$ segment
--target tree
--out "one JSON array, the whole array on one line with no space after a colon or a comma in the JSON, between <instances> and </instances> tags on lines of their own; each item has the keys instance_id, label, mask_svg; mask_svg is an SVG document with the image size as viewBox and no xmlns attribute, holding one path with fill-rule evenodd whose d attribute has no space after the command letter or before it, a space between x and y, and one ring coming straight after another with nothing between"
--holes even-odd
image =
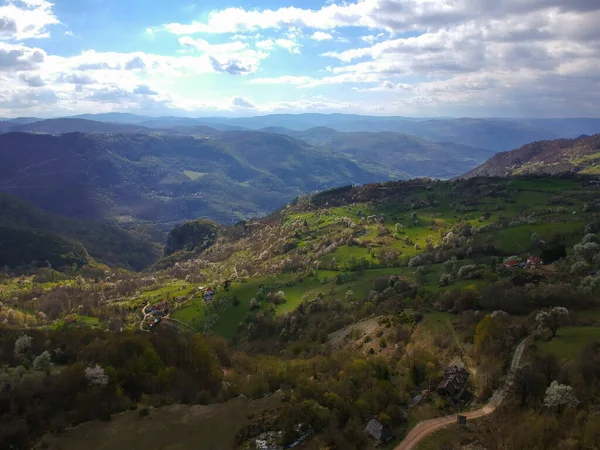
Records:
<instances>
[{"instance_id":1,"label":"tree","mask_svg":"<svg viewBox=\"0 0 600 450\"><path fill-rule=\"evenodd\" d=\"M14 352L16 357L21 361L28 360L30 356L33 338L27 335L22 335L15 341Z\"/></svg>"},{"instance_id":2,"label":"tree","mask_svg":"<svg viewBox=\"0 0 600 450\"><path fill-rule=\"evenodd\" d=\"M33 362L33 368L36 370L41 371L45 371L49 369L52 365L51 356L49 352L48 351L44 351L44 352L35 358Z\"/></svg>"},{"instance_id":3,"label":"tree","mask_svg":"<svg viewBox=\"0 0 600 450\"><path fill-rule=\"evenodd\" d=\"M353 291L352 290L348 290L345 294L345 299L347 302L351 302L355 300L355 296Z\"/></svg>"},{"instance_id":4,"label":"tree","mask_svg":"<svg viewBox=\"0 0 600 450\"><path fill-rule=\"evenodd\" d=\"M579 403L579 401L573 393L573 388L570 386L558 383L555 379L546 390L544 401L544 406L551 408L561 409L564 407L576 407Z\"/></svg>"},{"instance_id":5,"label":"tree","mask_svg":"<svg viewBox=\"0 0 600 450\"><path fill-rule=\"evenodd\" d=\"M425 264L425 261L423 257L419 255L418 255L409 260L408 267L417 267L421 266Z\"/></svg>"},{"instance_id":6,"label":"tree","mask_svg":"<svg viewBox=\"0 0 600 450\"><path fill-rule=\"evenodd\" d=\"M334 257L333 257L330 262L330 266L332 270L336 270L337 268L337 259Z\"/></svg>"},{"instance_id":7,"label":"tree","mask_svg":"<svg viewBox=\"0 0 600 450\"><path fill-rule=\"evenodd\" d=\"M93 367L89 367L85 369L85 375L88 381L91 385L100 386L106 386L108 383L108 377L104 369L101 366L97 365Z\"/></svg>"},{"instance_id":8,"label":"tree","mask_svg":"<svg viewBox=\"0 0 600 450\"><path fill-rule=\"evenodd\" d=\"M447 273L443 273L440 278L439 283L440 285L445 286L449 285L452 279L450 275Z\"/></svg>"},{"instance_id":9,"label":"tree","mask_svg":"<svg viewBox=\"0 0 600 450\"><path fill-rule=\"evenodd\" d=\"M567 309L563 307L554 307L546 311L541 311L537 314L536 319L539 328L542 329L546 328L550 330L552 334L551 337L555 337L558 329L568 318L569 314Z\"/></svg>"},{"instance_id":10,"label":"tree","mask_svg":"<svg viewBox=\"0 0 600 450\"><path fill-rule=\"evenodd\" d=\"M164 252L167 256L177 251L184 249L190 251L195 249L204 250L212 245L216 240L218 230L216 222L208 220L196 220L185 222L184 224L175 226L169 234Z\"/></svg>"}]
</instances>

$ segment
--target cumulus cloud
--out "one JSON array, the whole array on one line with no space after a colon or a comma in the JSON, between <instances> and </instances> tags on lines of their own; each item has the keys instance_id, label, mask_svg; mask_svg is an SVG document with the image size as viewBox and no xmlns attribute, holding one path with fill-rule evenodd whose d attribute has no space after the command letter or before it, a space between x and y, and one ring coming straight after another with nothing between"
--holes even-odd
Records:
<instances>
[{"instance_id":1,"label":"cumulus cloud","mask_svg":"<svg viewBox=\"0 0 600 450\"><path fill-rule=\"evenodd\" d=\"M86 85L98 83L93 77L86 73L78 72L74 72L72 73L64 74L60 74L56 79L57 82L62 83L78 85Z\"/></svg>"},{"instance_id":2,"label":"cumulus cloud","mask_svg":"<svg viewBox=\"0 0 600 450\"><path fill-rule=\"evenodd\" d=\"M142 70L146 69L146 65L143 59L139 56L135 56L135 57L128 61L125 65L125 69L128 70Z\"/></svg>"},{"instance_id":3,"label":"cumulus cloud","mask_svg":"<svg viewBox=\"0 0 600 450\"><path fill-rule=\"evenodd\" d=\"M237 96L232 99L232 106L237 107L251 109L255 108L255 105L247 99L243 97L239 96Z\"/></svg>"},{"instance_id":4,"label":"cumulus cloud","mask_svg":"<svg viewBox=\"0 0 600 450\"><path fill-rule=\"evenodd\" d=\"M281 38L275 40L275 44L280 47L288 51L289 53L294 54L299 54L301 45L296 42L296 41L292 39L287 39Z\"/></svg>"},{"instance_id":5,"label":"cumulus cloud","mask_svg":"<svg viewBox=\"0 0 600 450\"><path fill-rule=\"evenodd\" d=\"M163 28L172 33L179 35L187 35L199 33L240 33L263 29L290 27L303 28L330 29L341 26L357 26L360 22L361 26L370 26L374 24L363 14L373 9L377 0L365 0L358 3L341 5L332 4L317 10L304 9L293 7L285 7L274 10L247 10L236 7L213 11L210 15L206 23L195 21L189 24L174 23L166 24Z\"/></svg>"},{"instance_id":6,"label":"cumulus cloud","mask_svg":"<svg viewBox=\"0 0 600 450\"><path fill-rule=\"evenodd\" d=\"M22 73L19 75L19 79L21 80L30 87L41 87L45 86L45 83L39 74L35 73Z\"/></svg>"},{"instance_id":7,"label":"cumulus cloud","mask_svg":"<svg viewBox=\"0 0 600 450\"><path fill-rule=\"evenodd\" d=\"M156 96L160 94L156 91L152 90L148 85L140 85L133 90L133 94L142 95Z\"/></svg>"},{"instance_id":8,"label":"cumulus cloud","mask_svg":"<svg viewBox=\"0 0 600 450\"><path fill-rule=\"evenodd\" d=\"M23 71L29 71L38 69L39 65L44 62L46 54L43 50L35 48L31 48L21 45L13 45L0 42L0 71L14 72Z\"/></svg>"},{"instance_id":9,"label":"cumulus cloud","mask_svg":"<svg viewBox=\"0 0 600 450\"><path fill-rule=\"evenodd\" d=\"M0 7L0 40L14 39L19 40L25 39L46 38L50 36L49 27L61 23L52 11L53 4L45 0L8 0L6 4Z\"/></svg>"},{"instance_id":10,"label":"cumulus cloud","mask_svg":"<svg viewBox=\"0 0 600 450\"><path fill-rule=\"evenodd\" d=\"M256 48L264 50L272 50L275 46L275 42L271 39L264 39L266 40L261 40L256 42L255 44Z\"/></svg>"},{"instance_id":11,"label":"cumulus cloud","mask_svg":"<svg viewBox=\"0 0 600 450\"><path fill-rule=\"evenodd\" d=\"M327 69L331 74L322 77L289 75L277 77L265 77L252 80L253 84L291 84L301 88L314 87L330 84L353 84L354 92L389 92L402 98L403 105L473 105L484 105L487 101L515 114L525 100L530 110L544 112L544 105L551 104L565 115L565 107L595 116L591 98L600 102L600 9L600 2L593 0L533 0L525 2L517 0L365 0L352 3L325 6L317 11L294 8L281 8L277 10L249 11L231 8L213 12L205 23L195 23L189 32L207 30L226 18L232 27L251 29L282 28L288 26L321 30L346 27L364 27L382 32L365 35L360 39L368 45L339 52L328 52L321 55L338 61ZM408 37L393 38L394 34L411 32ZM582 104L574 102L581 97Z\"/></svg>"},{"instance_id":12,"label":"cumulus cloud","mask_svg":"<svg viewBox=\"0 0 600 450\"><path fill-rule=\"evenodd\" d=\"M333 39L333 36L331 34L319 31L312 33L314 34L310 37L314 40L319 41L329 40Z\"/></svg>"},{"instance_id":13,"label":"cumulus cloud","mask_svg":"<svg viewBox=\"0 0 600 450\"><path fill-rule=\"evenodd\" d=\"M366 112L397 113L399 109L416 114L458 111L466 106L472 111L487 111L493 114L585 115L596 115L600 93L600 0L358 0L326 4L318 9L291 7L275 9L228 8L213 11L202 21L169 24L144 30L148 36L157 38L165 30L178 36L181 49L176 55L85 51L69 57L51 55L40 49L27 46L25 39L46 37L58 21L48 0L6 0L0 8L0 106L17 105L38 108L45 97L51 105L59 104L67 108L132 108L136 107L234 110L249 102L257 112L284 111L288 108ZM169 85L184 77L197 77L214 72L235 75L261 74L257 78L246 77L237 82L258 85L287 85L304 89L298 96L308 95L307 88L337 85L336 96L346 95L353 101L326 100L315 97L296 101L262 104L256 96L251 103L246 98L226 96L218 102L177 96L169 92ZM275 77L261 66L265 59L285 51L298 55L305 40L345 40L347 36L361 36L340 51L324 53L317 61L323 61L323 70L314 69L313 64L301 75L290 65L288 74ZM352 35L343 33L349 27L358 28Z\"/></svg>"}]
</instances>

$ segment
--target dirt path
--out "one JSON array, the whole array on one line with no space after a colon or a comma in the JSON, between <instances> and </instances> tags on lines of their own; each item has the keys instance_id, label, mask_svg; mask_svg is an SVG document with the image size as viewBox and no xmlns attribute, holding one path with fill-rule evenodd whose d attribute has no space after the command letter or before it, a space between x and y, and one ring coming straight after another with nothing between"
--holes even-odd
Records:
<instances>
[{"instance_id":1,"label":"dirt path","mask_svg":"<svg viewBox=\"0 0 600 450\"><path fill-rule=\"evenodd\" d=\"M143 325L147 318L150 314L146 314L145 312L146 308L150 306L150 302L148 302L142 309L143 318L142 319L139 326L140 330L144 331L148 331L143 328Z\"/></svg>"},{"instance_id":2,"label":"dirt path","mask_svg":"<svg viewBox=\"0 0 600 450\"><path fill-rule=\"evenodd\" d=\"M419 442L433 433L456 422L456 414L444 417L422 421L417 424L400 444L394 450L410 450L415 449ZM480 409L462 414L470 420L485 416L491 414L501 403L504 397L506 389L510 386L511 378L509 373L505 385L489 404ZM514 353L510 369L511 372L519 367L526 343L528 339L526 337L517 347Z\"/></svg>"}]
</instances>

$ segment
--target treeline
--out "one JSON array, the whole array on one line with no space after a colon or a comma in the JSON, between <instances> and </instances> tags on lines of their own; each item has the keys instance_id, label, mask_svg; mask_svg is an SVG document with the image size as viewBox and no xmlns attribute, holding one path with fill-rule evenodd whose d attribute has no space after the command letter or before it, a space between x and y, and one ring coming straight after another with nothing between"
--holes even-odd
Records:
<instances>
[{"instance_id":1,"label":"treeline","mask_svg":"<svg viewBox=\"0 0 600 450\"><path fill-rule=\"evenodd\" d=\"M173 403L206 403L225 400L219 397L222 375L219 356L226 362L227 357L224 345L215 339L209 344L201 335L184 335L166 330L160 334L109 333L88 330L39 332L28 331L28 335L5 331L0 337L0 448L28 448L46 431L60 432L67 427L89 420L110 418L111 414L128 409L136 409L138 404L158 406Z\"/></svg>"}]
</instances>

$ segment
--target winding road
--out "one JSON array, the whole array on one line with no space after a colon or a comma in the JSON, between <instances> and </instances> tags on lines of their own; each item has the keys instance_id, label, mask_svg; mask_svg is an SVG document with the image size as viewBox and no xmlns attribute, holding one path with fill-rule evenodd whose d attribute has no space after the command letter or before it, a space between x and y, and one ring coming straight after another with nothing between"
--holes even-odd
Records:
<instances>
[{"instance_id":1,"label":"winding road","mask_svg":"<svg viewBox=\"0 0 600 450\"><path fill-rule=\"evenodd\" d=\"M409 433L406 437L394 450L411 450L415 449L419 442L433 433L456 422L456 414L444 417L426 420L418 423ZM487 405L477 410L461 414L469 420L479 418L490 414L500 405L503 400L505 393L512 382L511 373L519 367L528 337L518 344L515 350L512 360L509 374L504 386Z\"/></svg>"}]
</instances>

